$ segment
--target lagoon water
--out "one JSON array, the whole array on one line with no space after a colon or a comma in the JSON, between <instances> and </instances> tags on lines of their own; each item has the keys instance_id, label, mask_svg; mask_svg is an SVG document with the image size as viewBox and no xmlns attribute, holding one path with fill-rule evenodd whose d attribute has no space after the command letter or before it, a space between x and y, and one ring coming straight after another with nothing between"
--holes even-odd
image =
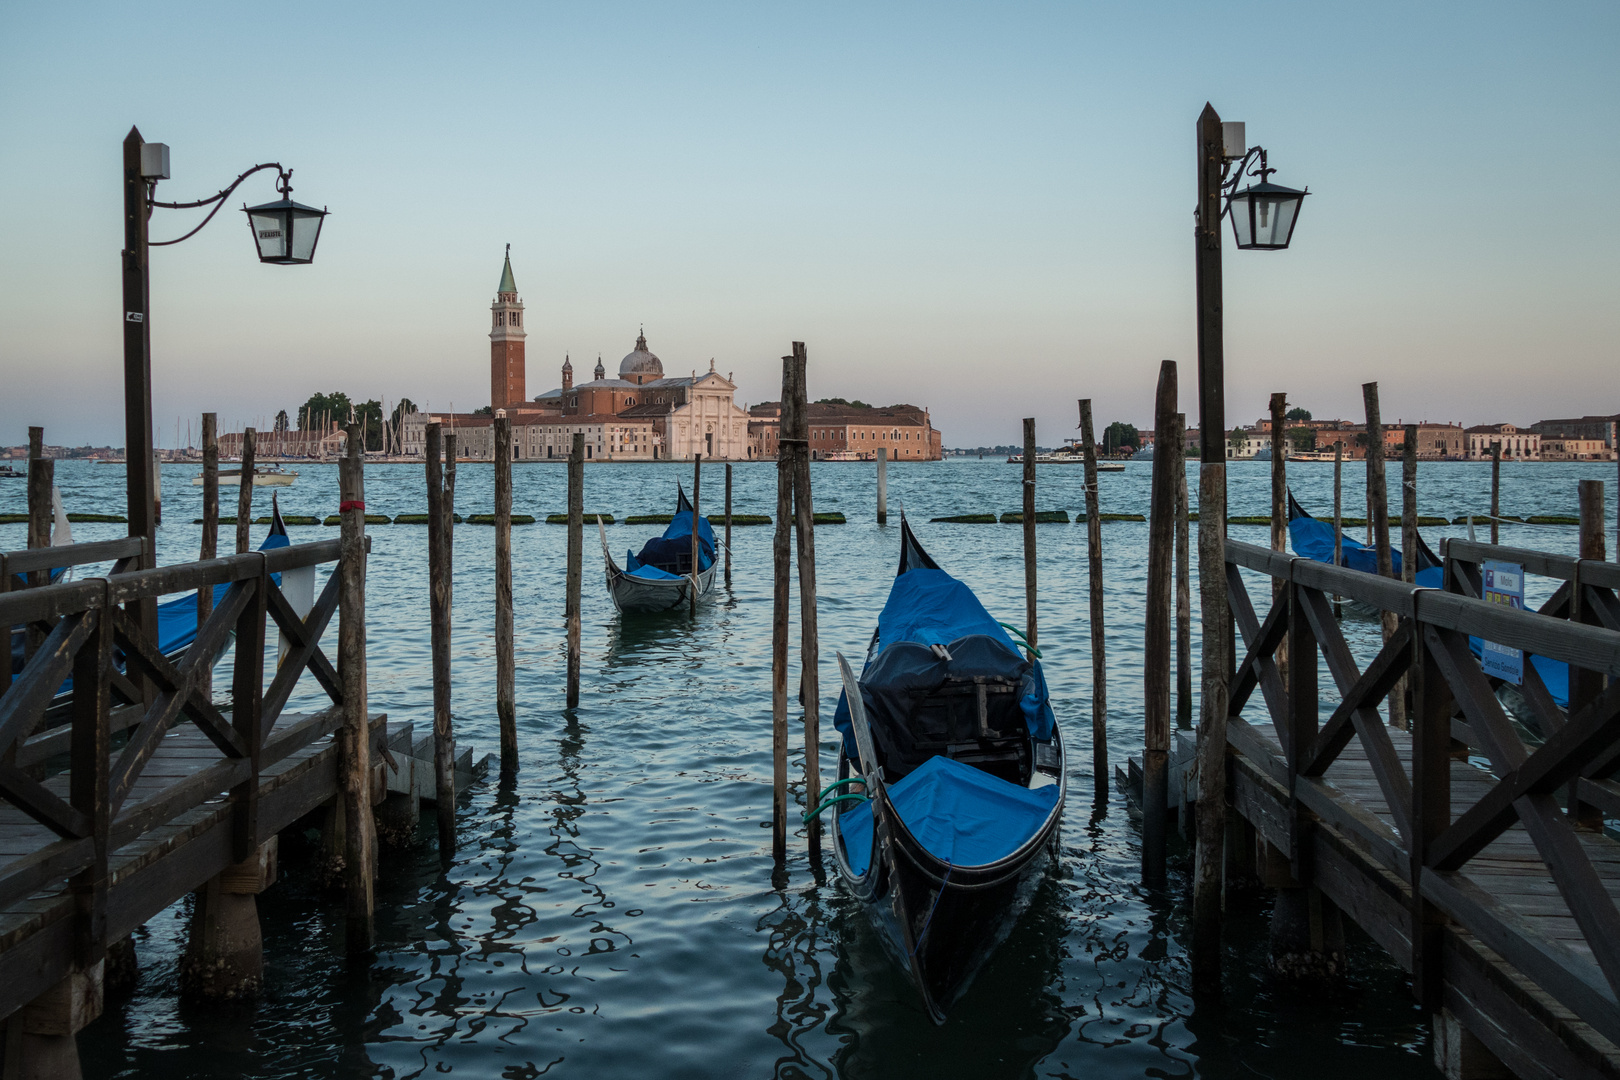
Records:
<instances>
[{"instance_id":1,"label":"lagoon water","mask_svg":"<svg viewBox=\"0 0 1620 1080\"><path fill-rule=\"evenodd\" d=\"M1225 1004L1195 1011L1187 991L1188 851L1176 845L1169 889L1155 894L1139 886L1139 833L1118 790L1092 804L1085 528L1039 526L1040 635L1055 706L1070 746L1071 785L1060 860L1028 913L943 1028L932 1025L828 865L811 866L802 830L792 834L785 880L773 880L770 852L770 527L735 530L733 580L695 615L619 617L605 594L595 530L586 533L582 694L578 710L564 711L563 527L539 524L514 528L518 720L523 771L510 790L492 776L462 798L457 859L441 868L427 816L413 851L384 854L378 889L379 946L370 966L351 969L342 958L342 899L310 888L308 852L285 837L280 881L260 899L267 970L265 997L251 1010L183 1007L174 991L190 900L165 911L139 931L140 986L79 1036L86 1077L580 1077L1291 1077L1433 1076L1426 1024L1397 969L1365 937L1353 932L1348 981L1328 998L1304 999L1262 975L1268 900L1260 894L1230 904ZM831 716L836 649L858 662L896 566L901 505L940 564L970 584L998 618L1023 620L1021 529L1012 526L928 524L937 515L1019 509L1021 470L997 460L891 465L889 527L875 526L871 464L814 464L815 509L845 512L849 524L817 528L823 716ZM431 723L425 528L373 526L368 604L370 705L395 719ZM468 524L455 529L453 676L457 734L481 753L495 752L492 529ZM1111 764L1139 750L1146 524L1104 525ZM667 512L690 464L594 465L586 471L586 510L618 514ZM1503 512L1575 514L1577 478L1604 479L1614 522L1614 464L1519 463L1503 465ZM1488 509L1488 466L1425 463L1419 484L1421 512L1450 517ZM189 486L195 467L165 466L160 562L196 558L201 489ZM122 468L60 461L56 476L70 511L121 512ZM421 467L382 464L366 468L368 509L391 515L426 510ZM563 466L528 463L515 469L515 511L539 516L566 508ZM324 516L337 510L336 466L300 465L298 483L280 491L283 512ZM1149 465L1099 478L1104 512L1147 512ZM1231 514L1267 513L1269 465L1238 462L1229 471ZM734 466L736 513L774 511L775 468L753 463ZM1084 505L1079 468L1041 466L1038 507L1076 511ZM1319 517L1331 513L1331 464L1293 464L1293 491ZM491 509L490 467L461 465L455 502L464 515ZM1574 528L1506 525L1502 542L1572 553ZM1364 466L1345 467L1345 515L1362 514ZM702 510L719 515L724 468L705 466ZM657 529L616 525L606 535L619 557ZM24 510L24 483L0 481L0 512ZM80 525L78 540L122 535L122 525ZM1376 629L1346 623L1363 659ZM804 799L796 713L793 800ZM307 677L291 710L323 701ZM294 542L335 535L335 528L292 528ZM5 525L0 547L23 547L23 526ZM1266 529L1233 526L1233 537L1265 544ZM234 514L236 489L225 488L221 513ZM1431 543L1465 528L1425 529ZM269 491L259 491L254 513L268 513Z\"/></svg>"}]
</instances>

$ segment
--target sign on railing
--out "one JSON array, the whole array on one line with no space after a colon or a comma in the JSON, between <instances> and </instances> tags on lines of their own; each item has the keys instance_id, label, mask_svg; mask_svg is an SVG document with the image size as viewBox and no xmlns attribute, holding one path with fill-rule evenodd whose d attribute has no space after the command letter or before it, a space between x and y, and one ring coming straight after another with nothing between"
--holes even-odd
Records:
<instances>
[{"instance_id":1,"label":"sign on railing","mask_svg":"<svg viewBox=\"0 0 1620 1080\"><path fill-rule=\"evenodd\" d=\"M1521 610L1524 606L1523 568L1519 564L1491 560L1483 562L1483 600ZM1486 640L1482 642L1481 665L1486 675L1502 679L1516 686L1522 686L1524 655L1520 649Z\"/></svg>"}]
</instances>

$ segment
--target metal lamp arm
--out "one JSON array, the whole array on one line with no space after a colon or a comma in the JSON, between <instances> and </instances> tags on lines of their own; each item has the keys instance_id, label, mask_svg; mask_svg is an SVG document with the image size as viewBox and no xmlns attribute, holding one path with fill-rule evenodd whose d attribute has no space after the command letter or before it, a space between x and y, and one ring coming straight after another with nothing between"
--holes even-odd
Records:
<instances>
[{"instance_id":1,"label":"metal lamp arm","mask_svg":"<svg viewBox=\"0 0 1620 1080\"><path fill-rule=\"evenodd\" d=\"M1246 176L1259 176L1261 183L1266 183L1270 174L1278 171L1267 166L1267 153L1263 146L1256 146L1248 149L1240 159L1231 159L1237 161L1237 168L1232 170L1232 160L1223 163L1221 188L1222 194L1229 201L1239 182ZM1258 169L1250 168L1258 158Z\"/></svg>"},{"instance_id":2,"label":"metal lamp arm","mask_svg":"<svg viewBox=\"0 0 1620 1080\"><path fill-rule=\"evenodd\" d=\"M176 209L198 208L212 203L216 204L203 221L189 232L173 240L149 242L149 246L169 246L190 238L208 224L234 190L247 178L257 172L274 168L278 173L277 188L284 198L290 197L290 182L291 170L285 169L278 163L262 163L254 166L242 173L226 188L215 195L197 201L172 203L149 199L148 217L153 207ZM156 181L151 186L155 190Z\"/></svg>"}]
</instances>

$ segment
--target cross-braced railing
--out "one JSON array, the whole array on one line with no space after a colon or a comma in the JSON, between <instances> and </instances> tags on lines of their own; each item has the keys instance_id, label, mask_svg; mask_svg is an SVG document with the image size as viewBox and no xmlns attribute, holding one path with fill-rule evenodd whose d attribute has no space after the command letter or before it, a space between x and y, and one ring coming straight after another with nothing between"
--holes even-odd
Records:
<instances>
[{"instance_id":1,"label":"cross-braced railing","mask_svg":"<svg viewBox=\"0 0 1620 1080\"><path fill-rule=\"evenodd\" d=\"M109 855L209 800L229 793L234 860L247 860L261 841L256 815L261 770L340 726L340 709L329 709L270 739L302 672L309 671L337 706L343 704L338 674L318 644L340 600L338 566L307 614L301 617L279 587L277 574L339 560L338 539L139 571L125 569L143 553L141 538L0 555L0 573L10 575L39 568L117 560L109 576L0 592L0 627L26 627L37 643L14 676L9 658L0 691L0 797L53 835L28 854L0 864L0 906L65 881L76 901L75 941L86 964L104 949ZM164 656L148 631L159 598L199 590L217 594L217 601L185 649ZM221 756L175 781L139 785L144 772L176 723L194 723ZM208 689L211 671L235 636L229 714L216 705ZM265 686L266 620L272 621L289 644L269 684ZM128 733L115 755L114 735ZM66 769L50 770L66 753Z\"/></svg>"},{"instance_id":2,"label":"cross-braced railing","mask_svg":"<svg viewBox=\"0 0 1620 1080\"><path fill-rule=\"evenodd\" d=\"M1240 730L1242 711L1258 688L1285 758L1293 841L1320 822L1340 830L1410 887L1415 989L1428 1007L1439 1008L1441 943L1449 919L1467 930L1610 1039L1620 1042L1620 913L1609 889L1620 886L1620 848L1602 835L1602 816L1620 817L1620 786L1609 780L1620 768L1620 565L1452 540L1447 547L1446 589L1424 588L1229 540L1226 569L1232 612L1247 651L1233 676L1230 713ZM1544 909L1531 917L1469 876L1477 859L1516 825L1524 828L1541 872L1555 884L1581 939L1574 945L1545 930ZM1545 738L1539 743L1516 728L1496 695L1500 681L1487 675L1471 649L1470 638L1496 642L1569 666L1569 709L1561 709L1527 658L1522 691ZM1526 572L1563 579L1552 600L1535 613L1487 602L1480 597L1478 564L1487 558L1521 563ZM1333 612L1334 595L1398 617L1397 628L1365 666L1358 664ZM1353 739L1359 742L1382 797L1381 807L1350 799L1331 785L1330 769ZM1261 620L1240 572L1243 568L1285 583L1276 602ZM1402 685L1408 697L1409 733L1387 727L1378 707ZM1338 689L1339 702L1323 722L1318 693L1318 656ZM1483 781L1453 792L1454 769L1468 769L1465 746L1479 752L1491 767L1457 775ZM1287 640L1287 686L1275 657ZM1299 869L1303 844L1290 853Z\"/></svg>"}]
</instances>

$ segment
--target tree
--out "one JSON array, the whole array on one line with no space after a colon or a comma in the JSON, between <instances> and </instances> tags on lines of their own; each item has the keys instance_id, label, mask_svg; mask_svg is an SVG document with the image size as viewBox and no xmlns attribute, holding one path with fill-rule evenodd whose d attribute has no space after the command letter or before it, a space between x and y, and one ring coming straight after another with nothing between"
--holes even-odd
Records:
<instances>
[{"instance_id":1,"label":"tree","mask_svg":"<svg viewBox=\"0 0 1620 1080\"><path fill-rule=\"evenodd\" d=\"M1235 428L1229 433L1228 440L1228 444L1235 452L1240 453L1244 450L1248 439L1248 434L1243 428Z\"/></svg>"},{"instance_id":2,"label":"tree","mask_svg":"<svg viewBox=\"0 0 1620 1080\"><path fill-rule=\"evenodd\" d=\"M873 407L870 404L863 402L858 399L851 400L847 400L841 397L832 397L818 400L814 403L819 404L841 405L855 408L868 409Z\"/></svg>"},{"instance_id":3,"label":"tree","mask_svg":"<svg viewBox=\"0 0 1620 1080\"><path fill-rule=\"evenodd\" d=\"M377 451L383 449L382 438L382 406L380 401L373 399L355 407L355 422L360 423L364 434L364 448L368 451Z\"/></svg>"},{"instance_id":4,"label":"tree","mask_svg":"<svg viewBox=\"0 0 1620 1080\"><path fill-rule=\"evenodd\" d=\"M1113 453L1126 446L1134 448L1138 447L1140 443L1140 436L1137 428L1124 422L1116 421L1109 424L1104 433L1103 443L1107 453Z\"/></svg>"},{"instance_id":5,"label":"tree","mask_svg":"<svg viewBox=\"0 0 1620 1080\"><path fill-rule=\"evenodd\" d=\"M288 414L285 409L277 411L274 422L274 431L279 435L285 435L289 429L290 423Z\"/></svg>"},{"instance_id":6,"label":"tree","mask_svg":"<svg viewBox=\"0 0 1620 1080\"><path fill-rule=\"evenodd\" d=\"M329 394L312 394L300 410L300 429L317 429L329 421L333 421L342 424L347 424L352 405L347 395L340 392L333 392Z\"/></svg>"},{"instance_id":7,"label":"tree","mask_svg":"<svg viewBox=\"0 0 1620 1080\"><path fill-rule=\"evenodd\" d=\"M1308 427L1295 427L1288 430L1287 435L1295 451L1310 452L1316 449L1316 430Z\"/></svg>"},{"instance_id":8,"label":"tree","mask_svg":"<svg viewBox=\"0 0 1620 1080\"><path fill-rule=\"evenodd\" d=\"M474 415L493 416L493 406L484 406L474 410Z\"/></svg>"},{"instance_id":9,"label":"tree","mask_svg":"<svg viewBox=\"0 0 1620 1080\"><path fill-rule=\"evenodd\" d=\"M401 398L391 414L390 433L390 440L393 445L388 448L389 452L402 452L403 445L400 430L402 420L406 415L413 414L419 411L416 405L409 398Z\"/></svg>"},{"instance_id":10,"label":"tree","mask_svg":"<svg viewBox=\"0 0 1620 1080\"><path fill-rule=\"evenodd\" d=\"M1285 417L1286 420L1308 422L1312 420L1312 415L1310 411L1300 407L1294 407L1286 412Z\"/></svg>"}]
</instances>

